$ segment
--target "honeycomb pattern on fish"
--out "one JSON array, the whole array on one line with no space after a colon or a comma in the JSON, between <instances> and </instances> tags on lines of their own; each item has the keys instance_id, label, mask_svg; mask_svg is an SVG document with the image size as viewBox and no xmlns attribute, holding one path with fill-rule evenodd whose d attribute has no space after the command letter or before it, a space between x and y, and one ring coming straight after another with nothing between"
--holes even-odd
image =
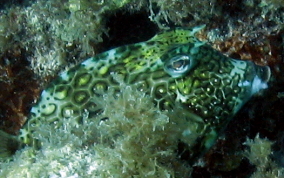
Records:
<instances>
[{"instance_id":1,"label":"honeycomb pattern on fish","mask_svg":"<svg viewBox=\"0 0 284 178\"><path fill-rule=\"evenodd\" d=\"M101 108L97 106L92 97L100 94L110 88L119 91L120 82L114 76L119 76L126 85L134 85L140 90L148 94L161 109L170 109L177 103L181 104L183 108L187 110L191 113L189 117L195 117L203 123L207 133L217 133L227 124L230 119L253 94L267 87L266 83L269 77L269 68L257 66L251 62L238 60L227 57L220 53L204 42L202 42L195 38L194 34L204 27L200 26L189 29L185 29L179 28L163 32L155 36L147 41L115 48L88 59L67 71L60 74L42 93L40 98L35 106L31 109L31 113L25 125L21 131L20 138L26 144L31 144L33 140L31 134L36 126L43 120L55 125L61 124L62 118L70 118L74 119L74 123L80 123L85 112L91 118L101 112Z\"/></svg>"}]
</instances>

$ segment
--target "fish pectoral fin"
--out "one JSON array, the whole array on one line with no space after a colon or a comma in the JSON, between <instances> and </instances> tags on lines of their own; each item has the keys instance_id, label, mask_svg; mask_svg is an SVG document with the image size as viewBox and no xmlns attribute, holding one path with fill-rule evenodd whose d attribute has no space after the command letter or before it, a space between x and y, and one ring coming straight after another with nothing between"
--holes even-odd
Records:
<instances>
[{"instance_id":1,"label":"fish pectoral fin","mask_svg":"<svg viewBox=\"0 0 284 178\"><path fill-rule=\"evenodd\" d=\"M20 140L18 140L16 136L11 135L5 132L0 130L0 140L1 138L0 145L0 159L3 159L11 157L21 146L21 144Z\"/></svg>"}]
</instances>

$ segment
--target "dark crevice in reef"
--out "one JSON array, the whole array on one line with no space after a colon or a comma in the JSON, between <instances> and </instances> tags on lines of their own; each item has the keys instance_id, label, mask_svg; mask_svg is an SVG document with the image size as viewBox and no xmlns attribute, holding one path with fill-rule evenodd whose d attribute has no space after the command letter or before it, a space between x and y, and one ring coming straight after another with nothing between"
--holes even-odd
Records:
<instances>
[{"instance_id":1,"label":"dark crevice in reef","mask_svg":"<svg viewBox=\"0 0 284 178\"><path fill-rule=\"evenodd\" d=\"M8 6L15 5L26 5L31 1L25 0L1 0L0 5L0 10L7 8Z\"/></svg>"},{"instance_id":2,"label":"dark crevice in reef","mask_svg":"<svg viewBox=\"0 0 284 178\"><path fill-rule=\"evenodd\" d=\"M106 29L108 29L108 33L103 35L103 44L100 45L101 47L98 52L102 52L116 47L125 45L139 42L148 40L152 37L158 32L158 28L154 23L150 21L148 12L146 11L128 12L121 10L106 15Z\"/></svg>"},{"instance_id":3,"label":"dark crevice in reef","mask_svg":"<svg viewBox=\"0 0 284 178\"><path fill-rule=\"evenodd\" d=\"M217 4L218 4L221 11L223 15L227 15L231 17L239 17L244 15L242 14L247 14L247 13L244 7L244 0L226 0L228 1L217 0Z\"/></svg>"},{"instance_id":4,"label":"dark crevice in reef","mask_svg":"<svg viewBox=\"0 0 284 178\"><path fill-rule=\"evenodd\" d=\"M15 134L19 130L23 123L23 119L29 112L31 105L34 101L39 92L38 90L39 82L34 75L33 72L28 69L29 61L25 57L25 50L15 47L14 50L9 50L3 54L0 59L0 130L3 130L9 133Z\"/></svg>"}]
</instances>

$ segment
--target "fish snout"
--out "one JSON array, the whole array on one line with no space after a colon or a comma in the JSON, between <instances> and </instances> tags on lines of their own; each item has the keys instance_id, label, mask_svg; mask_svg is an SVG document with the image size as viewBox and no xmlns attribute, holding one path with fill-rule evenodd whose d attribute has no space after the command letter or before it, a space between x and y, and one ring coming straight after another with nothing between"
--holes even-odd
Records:
<instances>
[{"instance_id":1,"label":"fish snout","mask_svg":"<svg viewBox=\"0 0 284 178\"><path fill-rule=\"evenodd\" d=\"M251 93L252 95L257 93L261 90L268 88L268 84L267 83L269 82L271 74L271 71L269 67L267 66L260 66L253 63L250 64L253 65L255 72L255 76L252 81L252 86Z\"/></svg>"}]
</instances>

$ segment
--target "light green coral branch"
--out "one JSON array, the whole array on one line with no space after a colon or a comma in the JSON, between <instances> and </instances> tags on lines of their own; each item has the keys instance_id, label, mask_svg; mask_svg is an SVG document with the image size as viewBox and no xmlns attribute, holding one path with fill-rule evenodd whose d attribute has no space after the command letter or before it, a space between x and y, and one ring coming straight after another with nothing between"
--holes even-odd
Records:
<instances>
[{"instance_id":1,"label":"light green coral branch","mask_svg":"<svg viewBox=\"0 0 284 178\"><path fill-rule=\"evenodd\" d=\"M251 177L252 178L282 178L284 175L284 170L283 168L278 166L270 157L273 154L272 149L273 142L265 138L264 139L259 137L259 135L258 135L253 139L247 139L247 140L244 144L248 146L249 148L245 153L245 155L249 160L252 164L256 166L256 170Z\"/></svg>"}]
</instances>

